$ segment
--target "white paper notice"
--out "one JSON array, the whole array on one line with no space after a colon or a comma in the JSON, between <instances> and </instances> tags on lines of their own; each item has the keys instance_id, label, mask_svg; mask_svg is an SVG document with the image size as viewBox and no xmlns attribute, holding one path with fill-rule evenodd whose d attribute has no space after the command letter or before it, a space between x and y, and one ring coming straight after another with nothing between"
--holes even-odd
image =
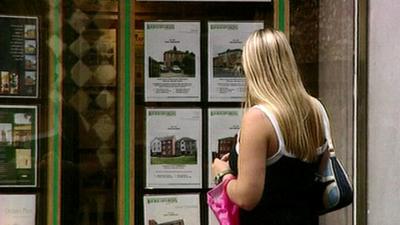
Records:
<instances>
[{"instance_id":1,"label":"white paper notice","mask_svg":"<svg viewBox=\"0 0 400 225\"><path fill-rule=\"evenodd\" d=\"M144 224L147 225L168 224L179 225L200 225L200 211L199 194L182 194L178 195L148 195L144 196Z\"/></svg>"},{"instance_id":2,"label":"white paper notice","mask_svg":"<svg viewBox=\"0 0 400 225\"><path fill-rule=\"evenodd\" d=\"M185 101L196 102L200 101L200 22L145 22L145 52L144 56L145 94L145 102L180 102Z\"/></svg>"},{"instance_id":3,"label":"white paper notice","mask_svg":"<svg viewBox=\"0 0 400 225\"><path fill-rule=\"evenodd\" d=\"M214 158L221 158L222 155L229 153L233 146L236 142L237 134L239 130L241 121L242 111L240 108L210 108L208 111L208 167L209 174L208 177L208 186L211 187L215 186L213 178L211 171L211 165Z\"/></svg>"},{"instance_id":4,"label":"white paper notice","mask_svg":"<svg viewBox=\"0 0 400 225\"><path fill-rule=\"evenodd\" d=\"M146 165L147 169L146 180L146 188L201 188L202 180L201 166L202 164L201 154L202 146L202 132L201 109L164 109L148 108L146 111Z\"/></svg>"},{"instance_id":5,"label":"white paper notice","mask_svg":"<svg viewBox=\"0 0 400 225\"><path fill-rule=\"evenodd\" d=\"M0 225L35 225L36 203L36 195L0 195Z\"/></svg>"},{"instance_id":6,"label":"white paper notice","mask_svg":"<svg viewBox=\"0 0 400 225\"><path fill-rule=\"evenodd\" d=\"M208 101L213 102L240 102L244 100L245 88L245 80L241 61L242 55L242 48L249 35L254 31L263 28L263 22L209 22L208 25Z\"/></svg>"}]
</instances>

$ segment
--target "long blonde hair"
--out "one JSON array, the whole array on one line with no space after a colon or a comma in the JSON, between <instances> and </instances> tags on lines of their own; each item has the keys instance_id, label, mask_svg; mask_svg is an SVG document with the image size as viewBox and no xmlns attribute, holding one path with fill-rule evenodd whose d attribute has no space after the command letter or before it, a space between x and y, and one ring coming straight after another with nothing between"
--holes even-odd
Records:
<instances>
[{"instance_id":1,"label":"long blonde hair","mask_svg":"<svg viewBox=\"0 0 400 225\"><path fill-rule=\"evenodd\" d=\"M300 77L292 50L284 34L280 31L268 29L256 31L250 35L243 49L242 61L246 79L246 96L243 108L247 109L257 104L262 104L272 111L277 119L288 151L303 160L312 161L316 160L316 150L322 143L324 139L323 126L321 113L315 99L308 94L304 87Z\"/></svg>"}]
</instances>

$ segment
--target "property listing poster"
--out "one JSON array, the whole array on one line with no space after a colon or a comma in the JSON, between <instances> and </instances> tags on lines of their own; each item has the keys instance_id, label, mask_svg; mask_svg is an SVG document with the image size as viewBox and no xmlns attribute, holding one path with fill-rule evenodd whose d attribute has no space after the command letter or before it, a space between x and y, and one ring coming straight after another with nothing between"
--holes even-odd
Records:
<instances>
[{"instance_id":1,"label":"property listing poster","mask_svg":"<svg viewBox=\"0 0 400 225\"><path fill-rule=\"evenodd\" d=\"M208 183L210 188L214 186L214 180L211 171L211 164L215 158L221 158L224 154L229 153L236 143L237 135L240 127L242 112L241 108L209 108L208 111L208 167L209 174L208 177Z\"/></svg>"},{"instance_id":2,"label":"property listing poster","mask_svg":"<svg viewBox=\"0 0 400 225\"><path fill-rule=\"evenodd\" d=\"M196 102L200 101L200 22L145 22L144 61L145 91L145 101L168 102L180 102L185 101Z\"/></svg>"},{"instance_id":3,"label":"property listing poster","mask_svg":"<svg viewBox=\"0 0 400 225\"><path fill-rule=\"evenodd\" d=\"M37 139L37 106L22 106L0 105L0 187L35 187L37 178Z\"/></svg>"},{"instance_id":4,"label":"property listing poster","mask_svg":"<svg viewBox=\"0 0 400 225\"><path fill-rule=\"evenodd\" d=\"M0 15L0 44L1 48L0 55L0 97L10 97L33 98L38 97L39 55L39 36L38 17L6 16Z\"/></svg>"},{"instance_id":5,"label":"property listing poster","mask_svg":"<svg viewBox=\"0 0 400 225\"><path fill-rule=\"evenodd\" d=\"M146 188L201 188L202 180L201 166L202 164L202 126L201 109L175 109L146 108L146 165L147 169L146 178Z\"/></svg>"},{"instance_id":6,"label":"property listing poster","mask_svg":"<svg viewBox=\"0 0 400 225\"><path fill-rule=\"evenodd\" d=\"M167 224L182 225L197 225L201 224L200 219L200 202L199 194L181 194L177 195L144 195L144 224L147 225Z\"/></svg>"},{"instance_id":7,"label":"property listing poster","mask_svg":"<svg viewBox=\"0 0 400 225\"><path fill-rule=\"evenodd\" d=\"M0 225L35 225L36 205L36 195L27 195L26 194L20 195L6 194L2 194L0 197Z\"/></svg>"},{"instance_id":8,"label":"property listing poster","mask_svg":"<svg viewBox=\"0 0 400 225\"><path fill-rule=\"evenodd\" d=\"M263 28L263 22L209 22L208 25L208 101L213 102L240 102L244 100L245 88L245 79L241 61L242 55L242 48L249 35L254 31Z\"/></svg>"}]
</instances>

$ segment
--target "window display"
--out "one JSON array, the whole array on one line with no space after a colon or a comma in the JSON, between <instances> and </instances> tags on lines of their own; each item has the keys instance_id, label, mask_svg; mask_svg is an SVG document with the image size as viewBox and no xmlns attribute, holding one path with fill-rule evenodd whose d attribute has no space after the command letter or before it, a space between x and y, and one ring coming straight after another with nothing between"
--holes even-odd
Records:
<instances>
[{"instance_id":1,"label":"window display","mask_svg":"<svg viewBox=\"0 0 400 225\"><path fill-rule=\"evenodd\" d=\"M22 106L0 105L0 187L35 187L37 179L37 110L36 106Z\"/></svg>"},{"instance_id":2,"label":"window display","mask_svg":"<svg viewBox=\"0 0 400 225\"><path fill-rule=\"evenodd\" d=\"M167 225L197 225L201 224L200 219L200 213L199 194L178 194L176 195L148 195L144 196L144 215L145 225L156 225L160 224Z\"/></svg>"},{"instance_id":3,"label":"window display","mask_svg":"<svg viewBox=\"0 0 400 225\"><path fill-rule=\"evenodd\" d=\"M146 162L147 172L146 176L147 180L146 184L147 188L201 188L202 184L202 174L201 170L202 160L202 126L201 109L147 109L146 114L147 127L146 132Z\"/></svg>"},{"instance_id":4,"label":"window display","mask_svg":"<svg viewBox=\"0 0 400 225\"><path fill-rule=\"evenodd\" d=\"M39 49L38 19L37 17L15 16L10 16L0 15L0 32L2 36L0 39L1 52L0 50L0 97L12 97L33 98L38 97L38 93L39 59Z\"/></svg>"},{"instance_id":5,"label":"window display","mask_svg":"<svg viewBox=\"0 0 400 225\"><path fill-rule=\"evenodd\" d=\"M333 133L340 133L341 138L337 138L337 150L348 168L353 168L354 120L353 109L354 79L354 23L355 1L221 0L81 0L65 1L32 0L27 4L25 0L0 1L0 223L30 225L51 223L84 225L95 224L192 224L217 225L217 221L206 205L205 194L214 185L211 173L211 161L232 149L240 126L245 83L241 61L242 47L250 32L265 27L273 27L284 30L290 40L305 86L312 95L322 100L332 112ZM353 212L350 208L345 212L320 218L320 225L333 224L352 224Z\"/></svg>"},{"instance_id":6,"label":"window display","mask_svg":"<svg viewBox=\"0 0 400 225\"><path fill-rule=\"evenodd\" d=\"M145 101L200 101L200 22L145 22L145 53L144 57L145 79Z\"/></svg>"},{"instance_id":7,"label":"window display","mask_svg":"<svg viewBox=\"0 0 400 225\"><path fill-rule=\"evenodd\" d=\"M225 101L230 102L242 102L244 98L245 86L244 74L241 61L242 51L242 47L250 33L264 27L264 23L261 21L256 21L254 22L209 22L208 26L208 100L211 102L221 102Z\"/></svg>"},{"instance_id":8,"label":"window display","mask_svg":"<svg viewBox=\"0 0 400 225\"><path fill-rule=\"evenodd\" d=\"M208 111L208 163L208 187L214 187L214 179L211 173L211 162L216 158L220 158L224 155L230 152L235 146L240 126L242 113L242 109L238 108L209 108Z\"/></svg>"},{"instance_id":9,"label":"window display","mask_svg":"<svg viewBox=\"0 0 400 225\"><path fill-rule=\"evenodd\" d=\"M241 63L242 46L251 32L273 24L273 4L267 1L259 2L216 2L189 1L177 3L172 1L153 2L149 1L134 1L134 38L135 122L135 163L138 169L135 174L135 199L147 199L149 195L177 195L188 194L191 202L200 201L200 215L195 224L215 224L208 215L203 197L213 184L210 166L213 158L226 152L232 145L239 128L241 117L240 103L244 96L244 78ZM150 220L146 214L149 206L145 200L144 205L135 202L135 214L144 216L135 218L136 224L187 224L187 220L181 221L177 218ZM152 211L165 212L165 205L153 205ZM200 199L190 194L194 191L199 193ZM189 153L189 148L196 152ZM173 215L174 210L169 210Z\"/></svg>"}]
</instances>

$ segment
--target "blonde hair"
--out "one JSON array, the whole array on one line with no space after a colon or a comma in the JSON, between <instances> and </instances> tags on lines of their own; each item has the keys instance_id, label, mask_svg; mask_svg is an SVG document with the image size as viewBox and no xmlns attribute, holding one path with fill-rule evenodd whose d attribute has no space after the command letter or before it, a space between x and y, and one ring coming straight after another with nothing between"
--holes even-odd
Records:
<instances>
[{"instance_id":1,"label":"blonde hair","mask_svg":"<svg viewBox=\"0 0 400 225\"><path fill-rule=\"evenodd\" d=\"M242 61L246 79L246 96L244 104L245 110L257 104L262 104L272 111L277 119L288 151L303 160L312 161L316 160L316 150L322 143L324 139L323 126L321 112L316 99L310 96L305 89L301 80L291 48L284 34L279 31L268 29L256 31L250 35L243 49Z\"/></svg>"}]
</instances>

